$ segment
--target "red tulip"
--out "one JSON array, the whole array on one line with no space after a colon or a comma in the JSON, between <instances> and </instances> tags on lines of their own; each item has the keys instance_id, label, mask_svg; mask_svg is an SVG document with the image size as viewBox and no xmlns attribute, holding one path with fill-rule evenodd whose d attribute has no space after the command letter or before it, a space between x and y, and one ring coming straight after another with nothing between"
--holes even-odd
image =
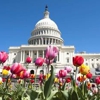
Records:
<instances>
[{"instance_id":1,"label":"red tulip","mask_svg":"<svg viewBox=\"0 0 100 100\"><path fill-rule=\"evenodd\" d=\"M44 58L40 57L35 60L35 65L38 67L42 66L44 62Z\"/></svg>"},{"instance_id":2,"label":"red tulip","mask_svg":"<svg viewBox=\"0 0 100 100\"><path fill-rule=\"evenodd\" d=\"M29 78L30 77L30 73L28 71L24 70L25 71L21 71L18 75L21 79Z\"/></svg>"},{"instance_id":3,"label":"red tulip","mask_svg":"<svg viewBox=\"0 0 100 100\"><path fill-rule=\"evenodd\" d=\"M66 77L67 73L67 71L65 70L60 70L59 73L59 77L62 77L60 78Z\"/></svg>"},{"instance_id":4,"label":"red tulip","mask_svg":"<svg viewBox=\"0 0 100 100\"><path fill-rule=\"evenodd\" d=\"M82 56L77 56L73 57L73 65L77 67L81 66L83 64L84 60Z\"/></svg>"},{"instance_id":5,"label":"red tulip","mask_svg":"<svg viewBox=\"0 0 100 100\"><path fill-rule=\"evenodd\" d=\"M8 54L5 52L0 52L0 63L5 63L5 62L8 58Z\"/></svg>"},{"instance_id":6,"label":"red tulip","mask_svg":"<svg viewBox=\"0 0 100 100\"><path fill-rule=\"evenodd\" d=\"M58 54L59 51L57 47L53 46L49 46L46 48L45 57L50 60L51 60L55 58Z\"/></svg>"},{"instance_id":7,"label":"red tulip","mask_svg":"<svg viewBox=\"0 0 100 100\"><path fill-rule=\"evenodd\" d=\"M11 67L10 71L11 71L12 74L17 74L26 69L19 63L14 63Z\"/></svg>"},{"instance_id":8,"label":"red tulip","mask_svg":"<svg viewBox=\"0 0 100 100\"><path fill-rule=\"evenodd\" d=\"M97 78L96 76L95 82L96 84L100 84L100 76L98 76Z\"/></svg>"},{"instance_id":9,"label":"red tulip","mask_svg":"<svg viewBox=\"0 0 100 100\"><path fill-rule=\"evenodd\" d=\"M32 83L34 83L34 80L32 79L29 81Z\"/></svg>"},{"instance_id":10,"label":"red tulip","mask_svg":"<svg viewBox=\"0 0 100 100\"><path fill-rule=\"evenodd\" d=\"M66 82L69 83L71 82L71 78L66 78Z\"/></svg>"},{"instance_id":11,"label":"red tulip","mask_svg":"<svg viewBox=\"0 0 100 100\"><path fill-rule=\"evenodd\" d=\"M90 79L92 78L92 73L89 72L86 76L89 80Z\"/></svg>"},{"instance_id":12,"label":"red tulip","mask_svg":"<svg viewBox=\"0 0 100 100\"><path fill-rule=\"evenodd\" d=\"M26 59L26 63L31 63L32 60L31 57L27 57Z\"/></svg>"},{"instance_id":13,"label":"red tulip","mask_svg":"<svg viewBox=\"0 0 100 100\"><path fill-rule=\"evenodd\" d=\"M5 69L9 71L10 70L10 66L4 66L3 69Z\"/></svg>"}]
</instances>

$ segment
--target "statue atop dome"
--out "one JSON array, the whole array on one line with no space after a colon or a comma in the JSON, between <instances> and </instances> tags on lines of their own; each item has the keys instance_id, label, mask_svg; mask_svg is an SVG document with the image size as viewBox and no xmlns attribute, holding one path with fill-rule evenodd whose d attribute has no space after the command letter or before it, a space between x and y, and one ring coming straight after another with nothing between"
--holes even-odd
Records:
<instances>
[{"instance_id":1,"label":"statue atop dome","mask_svg":"<svg viewBox=\"0 0 100 100\"><path fill-rule=\"evenodd\" d=\"M48 6L46 4L45 9L45 11L48 11Z\"/></svg>"}]
</instances>

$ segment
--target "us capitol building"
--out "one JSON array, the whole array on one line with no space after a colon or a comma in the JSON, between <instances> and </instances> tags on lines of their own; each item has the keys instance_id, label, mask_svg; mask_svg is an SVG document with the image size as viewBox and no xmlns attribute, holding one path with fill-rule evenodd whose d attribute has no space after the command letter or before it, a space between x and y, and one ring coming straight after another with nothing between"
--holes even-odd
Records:
<instances>
[{"instance_id":1,"label":"us capitol building","mask_svg":"<svg viewBox=\"0 0 100 100\"><path fill-rule=\"evenodd\" d=\"M50 19L49 14L48 7L46 6L45 8L44 15L43 19L39 20L36 24L32 32L31 31L31 36L28 40L28 45L22 45L18 47L9 47L9 58L6 62L6 64L10 64L17 62L22 63L24 66L26 57L30 56L32 59L32 63L28 65L29 70L33 69L35 71L36 66L35 68L34 62L37 57L44 57L44 53L47 46L50 45L54 45L58 47L59 49L59 53L56 59L53 64L55 69L56 69L56 72L58 72L58 70L65 67L66 66L73 66L72 63L72 57L78 55L79 55L83 56L85 61L84 63L89 66L91 67L92 74L98 74L100 70L100 54L93 53L89 53L83 52L75 53L75 47L73 46L66 46L64 45L64 41L61 36L61 33L57 25L54 21ZM41 70L44 70L44 73L46 73L46 67L45 63L44 66L40 68L39 68L38 72L39 74Z\"/></svg>"}]
</instances>

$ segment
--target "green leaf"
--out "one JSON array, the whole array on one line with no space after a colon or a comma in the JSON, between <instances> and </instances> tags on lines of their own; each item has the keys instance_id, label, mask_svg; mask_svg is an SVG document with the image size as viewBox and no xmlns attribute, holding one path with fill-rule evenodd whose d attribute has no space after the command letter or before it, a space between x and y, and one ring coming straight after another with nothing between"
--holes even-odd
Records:
<instances>
[{"instance_id":1,"label":"green leaf","mask_svg":"<svg viewBox=\"0 0 100 100\"><path fill-rule=\"evenodd\" d=\"M65 82L61 89L62 90L64 91L66 86L66 82Z\"/></svg>"},{"instance_id":2,"label":"green leaf","mask_svg":"<svg viewBox=\"0 0 100 100\"><path fill-rule=\"evenodd\" d=\"M75 90L74 90L72 94L72 100L78 100L78 95Z\"/></svg>"},{"instance_id":3,"label":"green leaf","mask_svg":"<svg viewBox=\"0 0 100 100\"><path fill-rule=\"evenodd\" d=\"M85 96L84 98L82 91L80 87L78 87L77 90L78 96L79 96L81 100L85 100Z\"/></svg>"},{"instance_id":4,"label":"green leaf","mask_svg":"<svg viewBox=\"0 0 100 100\"><path fill-rule=\"evenodd\" d=\"M38 96L38 92L37 92L33 90L29 90L28 92L27 90L27 94L29 94L30 98L30 100L35 100Z\"/></svg>"},{"instance_id":5,"label":"green leaf","mask_svg":"<svg viewBox=\"0 0 100 100\"><path fill-rule=\"evenodd\" d=\"M65 91L61 91L63 96L64 100L68 100L68 91L67 90Z\"/></svg>"},{"instance_id":6,"label":"green leaf","mask_svg":"<svg viewBox=\"0 0 100 100\"><path fill-rule=\"evenodd\" d=\"M54 96L57 92L58 91L52 91L50 95L47 100L52 100Z\"/></svg>"},{"instance_id":7,"label":"green leaf","mask_svg":"<svg viewBox=\"0 0 100 100\"><path fill-rule=\"evenodd\" d=\"M44 89L44 93L45 99L50 96L52 86L54 82L54 69L52 65L51 66L51 75L47 81L45 82Z\"/></svg>"}]
</instances>

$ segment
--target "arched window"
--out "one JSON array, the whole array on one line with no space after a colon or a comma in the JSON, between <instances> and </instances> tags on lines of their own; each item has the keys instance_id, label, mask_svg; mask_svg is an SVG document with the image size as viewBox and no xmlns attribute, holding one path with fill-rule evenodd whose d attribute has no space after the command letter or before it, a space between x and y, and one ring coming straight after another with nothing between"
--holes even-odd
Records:
<instances>
[{"instance_id":1,"label":"arched window","mask_svg":"<svg viewBox=\"0 0 100 100\"><path fill-rule=\"evenodd\" d=\"M34 74L34 70L30 70L30 74Z\"/></svg>"}]
</instances>

